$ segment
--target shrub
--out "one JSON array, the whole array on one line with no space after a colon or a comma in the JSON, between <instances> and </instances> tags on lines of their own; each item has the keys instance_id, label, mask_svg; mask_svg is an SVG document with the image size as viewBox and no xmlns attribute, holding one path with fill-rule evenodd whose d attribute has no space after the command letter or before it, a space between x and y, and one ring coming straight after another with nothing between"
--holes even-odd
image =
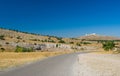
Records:
<instances>
[{"instance_id":1,"label":"shrub","mask_svg":"<svg viewBox=\"0 0 120 76\"><path fill-rule=\"evenodd\" d=\"M15 38L19 39L23 39L19 36Z\"/></svg>"},{"instance_id":2,"label":"shrub","mask_svg":"<svg viewBox=\"0 0 120 76\"><path fill-rule=\"evenodd\" d=\"M33 52L33 48L26 48L24 47L16 46L16 48L15 52Z\"/></svg>"},{"instance_id":3,"label":"shrub","mask_svg":"<svg viewBox=\"0 0 120 76\"><path fill-rule=\"evenodd\" d=\"M22 41L25 42L25 40Z\"/></svg>"},{"instance_id":4,"label":"shrub","mask_svg":"<svg viewBox=\"0 0 120 76\"><path fill-rule=\"evenodd\" d=\"M69 38L73 40L79 40L76 38Z\"/></svg>"},{"instance_id":5,"label":"shrub","mask_svg":"<svg viewBox=\"0 0 120 76\"><path fill-rule=\"evenodd\" d=\"M51 37L48 37L48 40L51 40Z\"/></svg>"},{"instance_id":6,"label":"shrub","mask_svg":"<svg viewBox=\"0 0 120 76\"><path fill-rule=\"evenodd\" d=\"M55 42L54 40L48 40L48 42L56 43Z\"/></svg>"},{"instance_id":7,"label":"shrub","mask_svg":"<svg viewBox=\"0 0 120 76\"><path fill-rule=\"evenodd\" d=\"M56 37L57 40L62 40L62 37Z\"/></svg>"},{"instance_id":8,"label":"shrub","mask_svg":"<svg viewBox=\"0 0 120 76\"><path fill-rule=\"evenodd\" d=\"M2 47L1 43L0 46L1 47Z\"/></svg>"},{"instance_id":9,"label":"shrub","mask_svg":"<svg viewBox=\"0 0 120 76\"><path fill-rule=\"evenodd\" d=\"M104 50L108 51L113 49L115 46L115 45L114 41L107 41L102 43Z\"/></svg>"},{"instance_id":10,"label":"shrub","mask_svg":"<svg viewBox=\"0 0 120 76\"><path fill-rule=\"evenodd\" d=\"M41 42L44 42L44 40L41 40Z\"/></svg>"},{"instance_id":11,"label":"shrub","mask_svg":"<svg viewBox=\"0 0 120 76\"><path fill-rule=\"evenodd\" d=\"M4 35L0 35L0 39L3 40L5 40Z\"/></svg>"},{"instance_id":12,"label":"shrub","mask_svg":"<svg viewBox=\"0 0 120 76\"><path fill-rule=\"evenodd\" d=\"M44 42L48 42L47 38L46 40L45 38Z\"/></svg>"},{"instance_id":13,"label":"shrub","mask_svg":"<svg viewBox=\"0 0 120 76\"><path fill-rule=\"evenodd\" d=\"M56 44L56 47L60 46L58 45L60 44Z\"/></svg>"},{"instance_id":14,"label":"shrub","mask_svg":"<svg viewBox=\"0 0 120 76\"><path fill-rule=\"evenodd\" d=\"M80 43L76 43L77 46L81 46L81 44Z\"/></svg>"},{"instance_id":15,"label":"shrub","mask_svg":"<svg viewBox=\"0 0 120 76\"><path fill-rule=\"evenodd\" d=\"M16 48L15 52L22 52L23 48L19 46L16 46Z\"/></svg>"},{"instance_id":16,"label":"shrub","mask_svg":"<svg viewBox=\"0 0 120 76\"><path fill-rule=\"evenodd\" d=\"M6 42L7 46L9 43L10 42Z\"/></svg>"},{"instance_id":17,"label":"shrub","mask_svg":"<svg viewBox=\"0 0 120 76\"><path fill-rule=\"evenodd\" d=\"M1 48L2 52L6 51L5 50L5 48Z\"/></svg>"},{"instance_id":18,"label":"shrub","mask_svg":"<svg viewBox=\"0 0 120 76\"><path fill-rule=\"evenodd\" d=\"M32 41L40 41L40 39L29 39Z\"/></svg>"},{"instance_id":19,"label":"shrub","mask_svg":"<svg viewBox=\"0 0 120 76\"><path fill-rule=\"evenodd\" d=\"M74 42L70 42L70 44L74 44Z\"/></svg>"},{"instance_id":20,"label":"shrub","mask_svg":"<svg viewBox=\"0 0 120 76\"><path fill-rule=\"evenodd\" d=\"M14 37L10 36L11 39Z\"/></svg>"},{"instance_id":21,"label":"shrub","mask_svg":"<svg viewBox=\"0 0 120 76\"><path fill-rule=\"evenodd\" d=\"M37 45L37 43L34 43L34 45Z\"/></svg>"},{"instance_id":22,"label":"shrub","mask_svg":"<svg viewBox=\"0 0 120 76\"><path fill-rule=\"evenodd\" d=\"M65 41L61 40L57 43L65 43Z\"/></svg>"},{"instance_id":23,"label":"shrub","mask_svg":"<svg viewBox=\"0 0 120 76\"><path fill-rule=\"evenodd\" d=\"M17 40L16 43L19 43L20 41L21 40Z\"/></svg>"},{"instance_id":24,"label":"shrub","mask_svg":"<svg viewBox=\"0 0 120 76\"><path fill-rule=\"evenodd\" d=\"M86 44L84 45L88 44L92 44L89 42L81 42L81 44Z\"/></svg>"}]
</instances>

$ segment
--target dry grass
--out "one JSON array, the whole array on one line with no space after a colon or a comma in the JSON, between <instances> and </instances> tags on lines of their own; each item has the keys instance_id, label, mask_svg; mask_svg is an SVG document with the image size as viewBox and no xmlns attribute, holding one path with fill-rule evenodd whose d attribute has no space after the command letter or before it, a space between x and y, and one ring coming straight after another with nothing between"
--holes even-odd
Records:
<instances>
[{"instance_id":1,"label":"dry grass","mask_svg":"<svg viewBox=\"0 0 120 76\"><path fill-rule=\"evenodd\" d=\"M35 52L25 53L21 53L7 52L2 52L4 53L0 53L0 70L3 70L7 68L18 66L26 63L35 61L46 58L47 57L54 56L62 54L66 54L70 52Z\"/></svg>"},{"instance_id":2,"label":"dry grass","mask_svg":"<svg viewBox=\"0 0 120 76\"><path fill-rule=\"evenodd\" d=\"M112 51L95 51L97 52L93 52L91 53L98 54L114 54L114 52Z\"/></svg>"}]
</instances>

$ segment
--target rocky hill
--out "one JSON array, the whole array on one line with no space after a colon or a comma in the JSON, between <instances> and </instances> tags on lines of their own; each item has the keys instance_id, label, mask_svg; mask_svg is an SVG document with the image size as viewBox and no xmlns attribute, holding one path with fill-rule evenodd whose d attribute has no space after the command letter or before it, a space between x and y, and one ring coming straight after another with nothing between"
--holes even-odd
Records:
<instances>
[{"instance_id":1,"label":"rocky hill","mask_svg":"<svg viewBox=\"0 0 120 76\"><path fill-rule=\"evenodd\" d=\"M89 40L120 40L120 38L111 36L108 36L98 35L94 33L92 34L87 34L84 36L79 37L78 39Z\"/></svg>"},{"instance_id":2,"label":"rocky hill","mask_svg":"<svg viewBox=\"0 0 120 76\"><path fill-rule=\"evenodd\" d=\"M64 50L65 49L69 49L72 48L68 45L70 44L66 44L64 43L69 43L67 40L66 42L64 38L63 38L52 36L44 36L36 34L31 33L21 32L13 30L4 29L0 29L0 51L13 51L15 50L17 46L29 48L33 48L35 51L48 50L51 48L53 48L57 50L56 48L60 48Z\"/></svg>"}]
</instances>

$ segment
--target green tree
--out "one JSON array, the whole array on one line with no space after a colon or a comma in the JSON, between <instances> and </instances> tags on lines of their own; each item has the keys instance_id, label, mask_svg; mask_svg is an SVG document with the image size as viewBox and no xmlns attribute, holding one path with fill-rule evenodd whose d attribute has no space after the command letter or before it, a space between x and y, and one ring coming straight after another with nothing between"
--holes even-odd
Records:
<instances>
[{"instance_id":1,"label":"green tree","mask_svg":"<svg viewBox=\"0 0 120 76\"><path fill-rule=\"evenodd\" d=\"M113 49L115 46L115 45L114 41L106 41L102 43L104 50L108 51Z\"/></svg>"}]
</instances>

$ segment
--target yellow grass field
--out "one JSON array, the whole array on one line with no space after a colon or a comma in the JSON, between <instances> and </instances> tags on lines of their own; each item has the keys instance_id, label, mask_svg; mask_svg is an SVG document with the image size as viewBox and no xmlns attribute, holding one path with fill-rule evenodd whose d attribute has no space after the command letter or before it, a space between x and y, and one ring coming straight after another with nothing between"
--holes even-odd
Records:
<instances>
[{"instance_id":1,"label":"yellow grass field","mask_svg":"<svg viewBox=\"0 0 120 76\"><path fill-rule=\"evenodd\" d=\"M102 51L104 50L100 51L93 52L91 53L98 54L118 54L118 53L111 50L112 51L104 51L106 50Z\"/></svg>"},{"instance_id":2,"label":"yellow grass field","mask_svg":"<svg viewBox=\"0 0 120 76\"><path fill-rule=\"evenodd\" d=\"M46 58L47 57L59 55L64 54L70 53L68 52L36 52L22 53L8 52L1 52L0 55L0 70L3 70L11 67L15 67L23 64L35 61Z\"/></svg>"}]
</instances>

